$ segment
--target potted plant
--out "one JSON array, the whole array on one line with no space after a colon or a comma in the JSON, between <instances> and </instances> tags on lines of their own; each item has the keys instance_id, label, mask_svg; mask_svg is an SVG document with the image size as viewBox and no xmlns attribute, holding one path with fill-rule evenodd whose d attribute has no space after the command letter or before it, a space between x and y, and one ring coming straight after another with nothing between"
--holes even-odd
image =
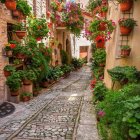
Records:
<instances>
[{"instance_id":1,"label":"potted plant","mask_svg":"<svg viewBox=\"0 0 140 140\"><path fill-rule=\"evenodd\" d=\"M116 0L118 1L120 5L120 9L122 12L129 11L130 11L133 5L133 0Z\"/></svg>"},{"instance_id":2,"label":"potted plant","mask_svg":"<svg viewBox=\"0 0 140 140\"><path fill-rule=\"evenodd\" d=\"M106 58L106 53L104 49L97 49L93 54L93 58L96 64L100 66L100 67L104 67L105 66Z\"/></svg>"},{"instance_id":3,"label":"potted plant","mask_svg":"<svg viewBox=\"0 0 140 140\"><path fill-rule=\"evenodd\" d=\"M123 19L125 18L121 19L120 18L119 22L121 35L129 35L134 27L137 25L135 20L131 18Z\"/></svg>"},{"instance_id":4,"label":"potted plant","mask_svg":"<svg viewBox=\"0 0 140 140\"><path fill-rule=\"evenodd\" d=\"M102 20L96 19L92 22L91 23L89 28L90 32L91 32L95 34L96 34L96 31L98 33L100 31L105 31L102 33L107 34L109 31L110 33L111 34L115 28L115 24L112 20L108 20L104 19Z\"/></svg>"},{"instance_id":5,"label":"potted plant","mask_svg":"<svg viewBox=\"0 0 140 140\"><path fill-rule=\"evenodd\" d=\"M32 96L32 93L28 92L24 92L21 94L21 98L23 102L26 102L30 100Z\"/></svg>"},{"instance_id":6,"label":"potted plant","mask_svg":"<svg viewBox=\"0 0 140 140\"><path fill-rule=\"evenodd\" d=\"M60 2L53 0L55 1L52 1L50 5L51 5L51 6L54 11L58 10L58 6L60 5Z\"/></svg>"},{"instance_id":7,"label":"potted plant","mask_svg":"<svg viewBox=\"0 0 140 140\"><path fill-rule=\"evenodd\" d=\"M12 10L16 10L16 0L0 0L2 3L5 3L5 6L8 8L6 9Z\"/></svg>"},{"instance_id":8,"label":"potted plant","mask_svg":"<svg viewBox=\"0 0 140 140\"><path fill-rule=\"evenodd\" d=\"M126 45L125 46L121 46L121 56L124 57L128 57L130 54L131 50L130 46Z\"/></svg>"},{"instance_id":9,"label":"potted plant","mask_svg":"<svg viewBox=\"0 0 140 140\"><path fill-rule=\"evenodd\" d=\"M18 58L19 59L23 59L27 56L25 54L27 50L24 48L26 47L24 47L19 44L17 44L16 48L13 49L13 53L14 57Z\"/></svg>"},{"instance_id":10,"label":"potted plant","mask_svg":"<svg viewBox=\"0 0 140 140\"><path fill-rule=\"evenodd\" d=\"M34 97L39 96L37 95L41 93L40 92L41 88L39 87L35 87L33 90L33 95Z\"/></svg>"},{"instance_id":11,"label":"potted plant","mask_svg":"<svg viewBox=\"0 0 140 140\"><path fill-rule=\"evenodd\" d=\"M108 7L107 6L103 6L101 7L100 16L102 17L106 17L107 15Z\"/></svg>"},{"instance_id":12,"label":"potted plant","mask_svg":"<svg viewBox=\"0 0 140 140\"><path fill-rule=\"evenodd\" d=\"M21 75L24 86L25 85L31 85L33 81L35 81L37 78L35 72L32 70L24 70L22 76Z\"/></svg>"},{"instance_id":13,"label":"potted plant","mask_svg":"<svg viewBox=\"0 0 140 140\"><path fill-rule=\"evenodd\" d=\"M21 16L21 14L23 14L23 16L29 16L31 14L31 10L33 9L28 5L27 1L24 0L19 0L19 1L17 1L17 8L16 8L16 11L12 11L18 14L16 16ZM19 14L19 15L18 15Z\"/></svg>"},{"instance_id":14,"label":"potted plant","mask_svg":"<svg viewBox=\"0 0 140 140\"><path fill-rule=\"evenodd\" d=\"M138 80L138 75L137 77L138 72L136 68L136 67L132 66L128 66L120 67L122 66L117 66L112 69L108 70L108 72L111 77L113 81L117 81L124 85L125 84L129 82L129 83L133 82L137 82Z\"/></svg>"},{"instance_id":15,"label":"potted plant","mask_svg":"<svg viewBox=\"0 0 140 140\"><path fill-rule=\"evenodd\" d=\"M93 13L94 14L98 13L100 9L100 7L102 4L102 0L98 0L94 1L95 0L89 0L87 7L87 9L88 11Z\"/></svg>"},{"instance_id":16,"label":"potted plant","mask_svg":"<svg viewBox=\"0 0 140 140\"><path fill-rule=\"evenodd\" d=\"M7 77L9 76L16 71L15 67L14 67L10 65L6 65L3 70L4 70L4 74L6 78Z\"/></svg>"},{"instance_id":17,"label":"potted plant","mask_svg":"<svg viewBox=\"0 0 140 140\"><path fill-rule=\"evenodd\" d=\"M36 18L34 19L29 18L29 22L28 20L29 24L29 35L33 36L37 41L40 41L42 38L47 36L49 31L48 26L46 21L47 20L43 18L39 19Z\"/></svg>"},{"instance_id":18,"label":"potted plant","mask_svg":"<svg viewBox=\"0 0 140 140\"><path fill-rule=\"evenodd\" d=\"M81 32L82 28L83 30L84 22L84 18L83 18L81 9L77 4L72 2L68 2L66 5L66 9L69 9L66 11L62 12L62 21L65 22L66 26L66 27L69 31L77 36L79 36Z\"/></svg>"},{"instance_id":19,"label":"potted plant","mask_svg":"<svg viewBox=\"0 0 140 140\"><path fill-rule=\"evenodd\" d=\"M68 65L63 65L62 64L61 69L63 72L65 77L69 76L71 71L71 67Z\"/></svg>"},{"instance_id":20,"label":"potted plant","mask_svg":"<svg viewBox=\"0 0 140 140\"><path fill-rule=\"evenodd\" d=\"M26 29L24 24L22 23L20 23L16 25L15 24L14 29L16 34L19 39L23 39L26 35Z\"/></svg>"},{"instance_id":21,"label":"potted plant","mask_svg":"<svg viewBox=\"0 0 140 140\"><path fill-rule=\"evenodd\" d=\"M8 57L11 57L12 56L12 52L13 50L16 46L16 41L11 41L7 44L6 45L4 49L6 53L7 58Z\"/></svg>"},{"instance_id":22,"label":"potted plant","mask_svg":"<svg viewBox=\"0 0 140 140\"><path fill-rule=\"evenodd\" d=\"M8 86L10 90L11 96L18 96L19 94L19 90L21 86L21 81L20 76L18 72L14 72L11 76L8 77L6 83Z\"/></svg>"},{"instance_id":23,"label":"potted plant","mask_svg":"<svg viewBox=\"0 0 140 140\"><path fill-rule=\"evenodd\" d=\"M104 48L105 46L105 36L103 35L98 35L95 39L97 49L98 48Z\"/></svg>"}]
</instances>

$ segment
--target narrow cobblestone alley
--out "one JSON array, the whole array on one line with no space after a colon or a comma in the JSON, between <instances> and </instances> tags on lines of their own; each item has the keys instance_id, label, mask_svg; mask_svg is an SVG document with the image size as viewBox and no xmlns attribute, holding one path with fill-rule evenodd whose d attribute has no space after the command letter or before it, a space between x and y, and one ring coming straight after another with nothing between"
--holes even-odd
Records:
<instances>
[{"instance_id":1,"label":"narrow cobblestone alley","mask_svg":"<svg viewBox=\"0 0 140 140\"><path fill-rule=\"evenodd\" d=\"M70 76L66 79L62 79L56 84L52 88L48 93L43 94L28 103L23 103L19 104L15 113L4 119L4 123L1 119L0 125L1 123L0 136L0 140L8 139L9 140L66 140L70 140L74 139L83 140L98 140L98 137L96 127L96 120L93 113L91 111L92 104L91 103L90 92L88 88L89 84L90 76L90 71L88 68L84 68L77 72L72 72ZM25 111L26 108L26 113Z\"/></svg>"}]
</instances>

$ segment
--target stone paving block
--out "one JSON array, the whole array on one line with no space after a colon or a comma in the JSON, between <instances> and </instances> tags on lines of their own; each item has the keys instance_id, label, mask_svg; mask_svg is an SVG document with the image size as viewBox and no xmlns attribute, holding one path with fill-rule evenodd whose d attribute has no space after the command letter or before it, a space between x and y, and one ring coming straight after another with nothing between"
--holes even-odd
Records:
<instances>
[{"instance_id":1,"label":"stone paving block","mask_svg":"<svg viewBox=\"0 0 140 140\"><path fill-rule=\"evenodd\" d=\"M90 125L79 125L78 129L77 134L76 140L100 140L98 134L96 126Z\"/></svg>"}]
</instances>

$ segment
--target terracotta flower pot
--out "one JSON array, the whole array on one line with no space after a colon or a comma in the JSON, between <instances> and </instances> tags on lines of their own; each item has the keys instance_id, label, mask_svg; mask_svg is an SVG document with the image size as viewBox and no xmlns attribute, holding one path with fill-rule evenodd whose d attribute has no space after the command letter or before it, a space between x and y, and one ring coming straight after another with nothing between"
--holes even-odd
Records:
<instances>
[{"instance_id":1,"label":"terracotta flower pot","mask_svg":"<svg viewBox=\"0 0 140 140\"><path fill-rule=\"evenodd\" d=\"M19 19L23 20L27 18L26 17L21 11L20 14Z\"/></svg>"},{"instance_id":2,"label":"terracotta flower pot","mask_svg":"<svg viewBox=\"0 0 140 140\"><path fill-rule=\"evenodd\" d=\"M19 17L21 13L20 12L20 11L16 9L16 10L13 11L13 16L15 17Z\"/></svg>"},{"instance_id":3,"label":"terracotta flower pot","mask_svg":"<svg viewBox=\"0 0 140 140\"><path fill-rule=\"evenodd\" d=\"M105 65L105 63L100 63L99 65L100 67L104 67Z\"/></svg>"},{"instance_id":4,"label":"terracotta flower pot","mask_svg":"<svg viewBox=\"0 0 140 140\"><path fill-rule=\"evenodd\" d=\"M120 81L121 86L122 85L124 85L128 83L129 82L127 78Z\"/></svg>"},{"instance_id":5,"label":"terracotta flower pot","mask_svg":"<svg viewBox=\"0 0 140 140\"><path fill-rule=\"evenodd\" d=\"M131 49L125 50L122 49L121 52L121 56L124 57L128 57L130 55Z\"/></svg>"},{"instance_id":6,"label":"terracotta flower pot","mask_svg":"<svg viewBox=\"0 0 140 140\"><path fill-rule=\"evenodd\" d=\"M122 12L129 11L130 11L133 5L133 0L127 0L127 1L120 3L120 9Z\"/></svg>"},{"instance_id":7,"label":"terracotta flower pot","mask_svg":"<svg viewBox=\"0 0 140 140\"><path fill-rule=\"evenodd\" d=\"M99 48L105 48L105 42L96 42L96 47Z\"/></svg>"},{"instance_id":8,"label":"terracotta flower pot","mask_svg":"<svg viewBox=\"0 0 140 140\"><path fill-rule=\"evenodd\" d=\"M58 7L57 11L60 12L62 12L62 8L63 9L61 5L59 6Z\"/></svg>"},{"instance_id":9,"label":"terracotta flower pot","mask_svg":"<svg viewBox=\"0 0 140 140\"><path fill-rule=\"evenodd\" d=\"M21 59L25 59L25 55L20 53L18 53L17 55L16 53L16 58Z\"/></svg>"},{"instance_id":10,"label":"terracotta flower pot","mask_svg":"<svg viewBox=\"0 0 140 140\"><path fill-rule=\"evenodd\" d=\"M41 86L42 84L42 87L47 88L49 84L48 81L43 81L45 82L42 82Z\"/></svg>"},{"instance_id":11,"label":"terracotta flower pot","mask_svg":"<svg viewBox=\"0 0 140 140\"><path fill-rule=\"evenodd\" d=\"M26 31L16 31L16 34L19 39L23 39L26 35Z\"/></svg>"},{"instance_id":12,"label":"terracotta flower pot","mask_svg":"<svg viewBox=\"0 0 140 140\"><path fill-rule=\"evenodd\" d=\"M17 91L10 91L11 96L18 96L19 94L19 90L15 90Z\"/></svg>"},{"instance_id":13,"label":"terracotta flower pot","mask_svg":"<svg viewBox=\"0 0 140 140\"><path fill-rule=\"evenodd\" d=\"M120 25L120 29L121 35L129 35L131 33L132 29L127 27L121 26Z\"/></svg>"},{"instance_id":14,"label":"terracotta flower pot","mask_svg":"<svg viewBox=\"0 0 140 140\"><path fill-rule=\"evenodd\" d=\"M30 100L30 96L24 96L23 98L22 96L22 101L25 102L29 101Z\"/></svg>"},{"instance_id":15,"label":"terracotta flower pot","mask_svg":"<svg viewBox=\"0 0 140 140\"><path fill-rule=\"evenodd\" d=\"M105 31L106 29L106 25L105 27L106 23L105 22L101 22L99 26L99 30L101 31Z\"/></svg>"},{"instance_id":16,"label":"terracotta flower pot","mask_svg":"<svg viewBox=\"0 0 140 140\"><path fill-rule=\"evenodd\" d=\"M100 16L102 17L106 17L107 16L107 12L100 12Z\"/></svg>"},{"instance_id":17,"label":"terracotta flower pot","mask_svg":"<svg viewBox=\"0 0 140 140\"><path fill-rule=\"evenodd\" d=\"M34 91L33 94L34 97L37 97L39 93L39 91Z\"/></svg>"},{"instance_id":18,"label":"terracotta flower pot","mask_svg":"<svg viewBox=\"0 0 140 140\"><path fill-rule=\"evenodd\" d=\"M12 50L8 50L10 51L6 51L6 56L8 57L12 57Z\"/></svg>"},{"instance_id":19,"label":"terracotta flower pot","mask_svg":"<svg viewBox=\"0 0 140 140\"><path fill-rule=\"evenodd\" d=\"M7 77L11 75L11 72L4 70L4 76Z\"/></svg>"},{"instance_id":20,"label":"terracotta flower pot","mask_svg":"<svg viewBox=\"0 0 140 140\"><path fill-rule=\"evenodd\" d=\"M31 85L32 83L32 81L27 79L24 79L23 81L23 85Z\"/></svg>"},{"instance_id":21,"label":"terracotta flower pot","mask_svg":"<svg viewBox=\"0 0 140 140\"><path fill-rule=\"evenodd\" d=\"M6 5L7 9L12 10L16 10L16 1L14 0L6 0L5 3L5 7Z\"/></svg>"}]
</instances>

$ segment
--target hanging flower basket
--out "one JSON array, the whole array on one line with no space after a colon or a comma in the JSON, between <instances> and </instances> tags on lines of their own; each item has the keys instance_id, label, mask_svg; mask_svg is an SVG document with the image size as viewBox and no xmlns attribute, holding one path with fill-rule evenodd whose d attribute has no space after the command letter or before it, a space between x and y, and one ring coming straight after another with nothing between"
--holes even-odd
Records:
<instances>
[{"instance_id":1,"label":"hanging flower basket","mask_svg":"<svg viewBox=\"0 0 140 140\"><path fill-rule=\"evenodd\" d=\"M101 22L99 26L99 30L101 31L105 31L106 29L106 23L105 22Z\"/></svg>"},{"instance_id":2,"label":"hanging flower basket","mask_svg":"<svg viewBox=\"0 0 140 140\"><path fill-rule=\"evenodd\" d=\"M125 18L121 19L120 18L119 22L121 35L129 35L134 27L138 25L137 24L135 20L131 18L123 19Z\"/></svg>"},{"instance_id":3,"label":"hanging flower basket","mask_svg":"<svg viewBox=\"0 0 140 140\"><path fill-rule=\"evenodd\" d=\"M14 0L6 0L5 3L5 7L6 5L7 9L12 10L16 10L16 1Z\"/></svg>"},{"instance_id":4,"label":"hanging flower basket","mask_svg":"<svg viewBox=\"0 0 140 140\"><path fill-rule=\"evenodd\" d=\"M121 26L120 25L120 29L121 35L129 35L131 33L132 29L127 27Z\"/></svg>"},{"instance_id":5,"label":"hanging flower basket","mask_svg":"<svg viewBox=\"0 0 140 140\"><path fill-rule=\"evenodd\" d=\"M131 49L128 45L124 45L126 46L121 46L121 56L124 57L128 57L130 55Z\"/></svg>"},{"instance_id":6,"label":"hanging flower basket","mask_svg":"<svg viewBox=\"0 0 140 140\"><path fill-rule=\"evenodd\" d=\"M95 39L97 49L98 48L104 48L105 46L105 37L103 36L98 35Z\"/></svg>"},{"instance_id":7,"label":"hanging flower basket","mask_svg":"<svg viewBox=\"0 0 140 140\"><path fill-rule=\"evenodd\" d=\"M26 35L26 31L17 31L15 32L16 34L19 39L23 39Z\"/></svg>"},{"instance_id":8,"label":"hanging flower basket","mask_svg":"<svg viewBox=\"0 0 140 140\"><path fill-rule=\"evenodd\" d=\"M120 3L120 9L122 12L129 11L130 11L133 5L133 0L127 0L125 1Z\"/></svg>"},{"instance_id":9,"label":"hanging flower basket","mask_svg":"<svg viewBox=\"0 0 140 140\"><path fill-rule=\"evenodd\" d=\"M121 50L121 56L124 57L128 57L130 55L131 49L127 49L129 50Z\"/></svg>"},{"instance_id":10,"label":"hanging flower basket","mask_svg":"<svg viewBox=\"0 0 140 140\"><path fill-rule=\"evenodd\" d=\"M107 12L100 12L100 16L104 18L107 16Z\"/></svg>"}]
</instances>

